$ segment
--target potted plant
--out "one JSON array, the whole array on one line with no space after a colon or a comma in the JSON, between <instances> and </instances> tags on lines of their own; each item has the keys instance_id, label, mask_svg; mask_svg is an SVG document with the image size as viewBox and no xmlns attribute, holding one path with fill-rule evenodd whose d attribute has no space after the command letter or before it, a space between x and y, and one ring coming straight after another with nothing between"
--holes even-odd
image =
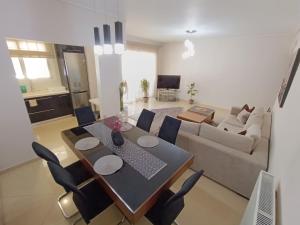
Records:
<instances>
[{"instance_id":1,"label":"potted plant","mask_svg":"<svg viewBox=\"0 0 300 225\"><path fill-rule=\"evenodd\" d=\"M190 96L189 103L192 104L194 103L194 99L193 98L198 92L199 91L195 89L195 82L192 82L189 86L188 84L188 89L187 94Z\"/></svg>"},{"instance_id":2,"label":"potted plant","mask_svg":"<svg viewBox=\"0 0 300 225\"><path fill-rule=\"evenodd\" d=\"M147 79L143 79L142 81L141 79L141 87L144 94L143 101L144 99L144 103L147 103L149 99L148 93L150 84L148 80Z\"/></svg>"},{"instance_id":3,"label":"potted plant","mask_svg":"<svg viewBox=\"0 0 300 225\"><path fill-rule=\"evenodd\" d=\"M123 98L124 94L126 94L128 89L127 84L127 83L125 80L121 82L119 86L120 102L120 111L122 112L124 109L124 103Z\"/></svg>"}]
</instances>

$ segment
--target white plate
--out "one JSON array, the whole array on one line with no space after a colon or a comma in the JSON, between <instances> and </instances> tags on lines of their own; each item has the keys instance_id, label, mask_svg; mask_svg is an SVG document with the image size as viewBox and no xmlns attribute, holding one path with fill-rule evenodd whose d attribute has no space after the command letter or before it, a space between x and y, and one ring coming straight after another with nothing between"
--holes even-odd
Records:
<instances>
[{"instance_id":1,"label":"white plate","mask_svg":"<svg viewBox=\"0 0 300 225\"><path fill-rule=\"evenodd\" d=\"M132 129L133 126L127 122L123 122L125 123L122 123L122 126L120 130L122 132L127 131L131 129Z\"/></svg>"},{"instance_id":2,"label":"white plate","mask_svg":"<svg viewBox=\"0 0 300 225\"><path fill-rule=\"evenodd\" d=\"M83 151L91 149L97 146L100 142L97 138L93 137L89 137L81 139L75 143L75 147L78 151L79 150Z\"/></svg>"},{"instance_id":3,"label":"white plate","mask_svg":"<svg viewBox=\"0 0 300 225\"><path fill-rule=\"evenodd\" d=\"M121 168L123 164L123 160L118 156L114 155L109 155L102 157L96 161L93 167L95 172L101 175L109 175L114 173L117 171Z\"/></svg>"},{"instance_id":4,"label":"white plate","mask_svg":"<svg viewBox=\"0 0 300 225\"><path fill-rule=\"evenodd\" d=\"M148 135L146 136L141 136L137 141L138 145L142 146L143 147L147 147L151 148L157 146L159 144L159 140L156 136L152 136Z\"/></svg>"}]
</instances>

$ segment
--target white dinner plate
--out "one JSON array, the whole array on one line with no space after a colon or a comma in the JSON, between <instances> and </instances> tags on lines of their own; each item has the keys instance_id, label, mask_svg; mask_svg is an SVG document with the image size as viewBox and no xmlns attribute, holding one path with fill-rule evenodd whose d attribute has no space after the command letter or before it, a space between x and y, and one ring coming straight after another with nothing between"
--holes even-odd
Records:
<instances>
[{"instance_id":1,"label":"white dinner plate","mask_svg":"<svg viewBox=\"0 0 300 225\"><path fill-rule=\"evenodd\" d=\"M159 139L155 136L145 135L147 136L142 136L138 138L137 143L142 147L146 147L151 148L157 146L159 143Z\"/></svg>"},{"instance_id":2,"label":"white dinner plate","mask_svg":"<svg viewBox=\"0 0 300 225\"><path fill-rule=\"evenodd\" d=\"M123 161L119 156L113 155L108 155L98 159L95 163L93 167L95 172L98 174L103 175L109 175L114 173L119 170L122 166L123 165Z\"/></svg>"},{"instance_id":3,"label":"white dinner plate","mask_svg":"<svg viewBox=\"0 0 300 225\"><path fill-rule=\"evenodd\" d=\"M78 151L79 150L83 151L91 149L97 146L100 142L97 138L93 137L89 137L81 139L75 143L75 147Z\"/></svg>"}]
</instances>

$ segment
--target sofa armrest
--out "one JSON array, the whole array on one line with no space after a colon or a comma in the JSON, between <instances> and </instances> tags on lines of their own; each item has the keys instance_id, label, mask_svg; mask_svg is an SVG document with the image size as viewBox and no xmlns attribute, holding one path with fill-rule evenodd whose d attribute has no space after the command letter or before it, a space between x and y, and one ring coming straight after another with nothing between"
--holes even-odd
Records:
<instances>
[{"instance_id":1,"label":"sofa armrest","mask_svg":"<svg viewBox=\"0 0 300 225\"><path fill-rule=\"evenodd\" d=\"M241 112L242 108L233 106L231 109L230 114L236 116Z\"/></svg>"}]
</instances>

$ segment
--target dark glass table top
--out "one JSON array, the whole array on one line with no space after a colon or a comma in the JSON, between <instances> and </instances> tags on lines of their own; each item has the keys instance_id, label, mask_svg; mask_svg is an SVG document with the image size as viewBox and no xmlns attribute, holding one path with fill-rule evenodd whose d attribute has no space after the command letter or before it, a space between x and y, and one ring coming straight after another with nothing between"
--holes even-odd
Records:
<instances>
[{"instance_id":1,"label":"dark glass table top","mask_svg":"<svg viewBox=\"0 0 300 225\"><path fill-rule=\"evenodd\" d=\"M111 175L103 176L96 174L108 187L124 205L130 213L134 214L138 212L157 193L163 189L168 188L178 177L181 174L192 164L193 157L190 153L180 148L161 139L159 139L159 145L152 148L143 148L144 150L149 152L166 163L167 165L149 180L144 177L137 171L124 161L123 167L117 172ZM63 131L62 135L64 139L69 146L80 159L84 161L87 166L92 172L92 166L97 160L103 156L113 154L113 152L106 146L101 143L96 147L87 151L79 151L74 148L76 142L83 138L93 136L81 128L75 128ZM150 134L134 126L133 128L122 133L123 136L136 144L138 138L144 135ZM153 200L150 205L154 204Z\"/></svg>"}]
</instances>

